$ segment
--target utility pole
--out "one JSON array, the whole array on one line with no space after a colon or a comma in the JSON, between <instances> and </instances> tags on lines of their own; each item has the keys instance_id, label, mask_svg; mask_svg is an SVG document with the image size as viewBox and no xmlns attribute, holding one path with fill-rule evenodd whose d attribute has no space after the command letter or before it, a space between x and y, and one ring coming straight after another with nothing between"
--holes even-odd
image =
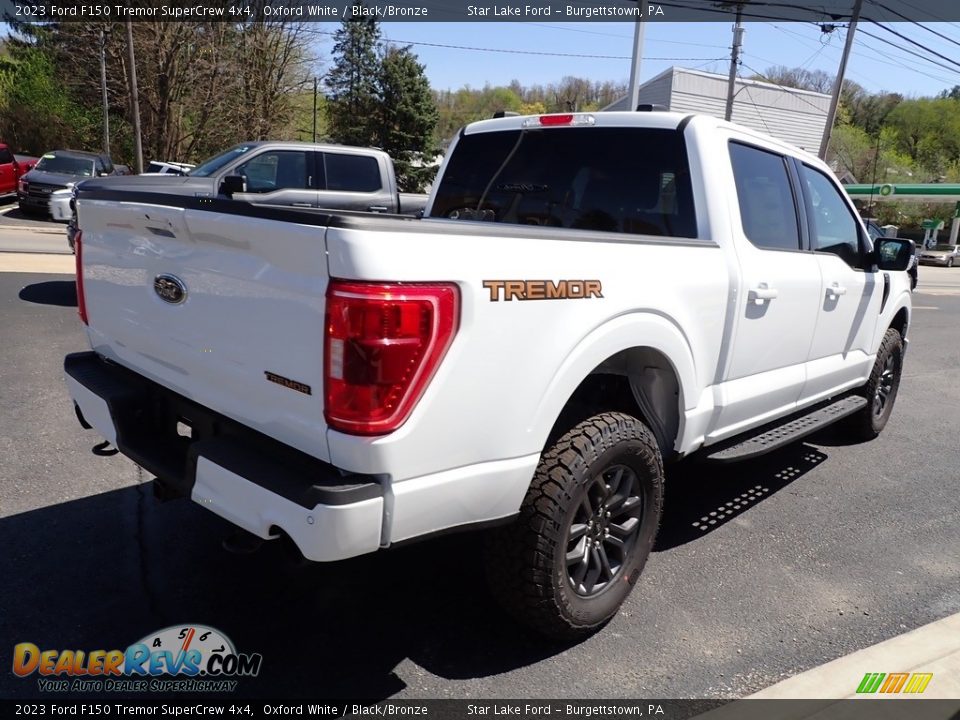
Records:
<instances>
[{"instance_id":1,"label":"utility pole","mask_svg":"<svg viewBox=\"0 0 960 720\"><path fill-rule=\"evenodd\" d=\"M103 153L109 156L110 152L109 112L107 88L106 65L105 51L106 37L106 32L102 28L100 31L100 62L102 97L102 104L103 120L102 124L103 136Z\"/></svg>"},{"instance_id":2,"label":"utility pole","mask_svg":"<svg viewBox=\"0 0 960 720\"><path fill-rule=\"evenodd\" d=\"M830 105L819 152L820 159L825 160L837 111L848 60L852 47L856 29L862 6L864 0L856 0L848 29L843 53L834 86Z\"/></svg>"},{"instance_id":3,"label":"utility pole","mask_svg":"<svg viewBox=\"0 0 960 720\"><path fill-rule=\"evenodd\" d=\"M633 50L627 110L631 111L635 111L639 102L639 84L640 70L643 50L645 23L641 17L635 23ZM638 3L638 9L642 4Z\"/></svg>"},{"instance_id":4,"label":"utility pole","mask_svg":"<svg viewBox=\"0 0 960 720\"><path fill-rule=\"evenodd\" d=\"M731 53L731 60L728 81L728 88L725 113L725 120L730 122L732 115L737 71L739 66L739 62L742 44L742 39L744 30L742 26L742 11L743 7L742 3L737 3L736 8L736 19L733 31L733 41Z\"/></svg>"},{"instance_id":5,"label":"utility pole","mask_svg":"<svg viewBox=\"0 0 960 720\"><path fill-rule=\"evenodd\" d=\"M132 28L132 22L129 18L126 22L126 30L128 50L128 77L131 102L131 109L133 117L135 149L135 166L137 174L143 174L143 160L140 117L137 80Z\"/></svg>"},{"instance_id":6,"label":"utility pole","mask_svg":"<svg viewBox=\"0 0 960 720\"><path fill-rule=\"evenodd\" d=\"M313 127L312 131L313 143L317 143L317 103L318 79L315 75L313 81Z\"/></svg>"}]
</instances>

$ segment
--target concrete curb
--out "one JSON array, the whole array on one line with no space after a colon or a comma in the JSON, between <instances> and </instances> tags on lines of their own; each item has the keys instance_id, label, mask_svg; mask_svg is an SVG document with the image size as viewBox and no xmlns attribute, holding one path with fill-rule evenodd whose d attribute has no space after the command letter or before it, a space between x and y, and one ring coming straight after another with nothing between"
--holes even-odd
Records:
<instances>
[{"instance_id":1,"label":"concrete curb","mask_svg":"<svg viewBox=\"0 0 960 720\"><path fill-rule=\"evenodd\" d=\"M17 273L61 274L74 276L76 271L75 259L72 254L68 255L34 253L4 252L0 255L0 272Z\"/></svg>"},{"instance_id":2,"label":"concrete curb","mask_svg":"<svg viewBox=\"0 0 960 720\"><path fill-rule=\"evenodd\" d=\"M842 719L857 720L868 717L872 720L935 720L954 720L960 713L960 642L960 613L958 613L817 667L776 684L745 698L696 716L695 720L834 720ZM857 689L867 673L913 673L931 673L932 677L922 694L882 693L858 694ZM911 708L904 704L922 699L942 702L914 704Z\"/></svg>"},{"instance_id":3,"label":"concrete curb","mask_svg":"<svg viewBox=\"0 0 960 720\"><path fill-rule=\"evenodd\" d=\"M932 679L921 697L925 699L960 699L960 612L878 644L853 653L788 679L754 694L750 698L837 699L857 698L857 688L866 673L905 673L914 672L933 673Z\"/></svg>"},{"instance_id":4,"label":"concrete curb","mask_svg":"<svg viewBox=\"0 0 960 720\"><path fill-rule=\"evenodd\" d=\"M47 234L61 234L66 236L66 225L54 227L42 226L33 226L11 225L0 223L0 232L7 230L21 232L27 231L32 232L37 232Z\"/></svg>"}]
</instances>

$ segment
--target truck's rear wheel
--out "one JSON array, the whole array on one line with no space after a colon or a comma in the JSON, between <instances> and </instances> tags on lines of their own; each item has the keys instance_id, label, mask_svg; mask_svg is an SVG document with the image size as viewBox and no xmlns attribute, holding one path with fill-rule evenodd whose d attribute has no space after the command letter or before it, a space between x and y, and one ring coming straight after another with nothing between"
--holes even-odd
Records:
<instances>
[{"instance_id":1,"label":"truck's rear wheel","mask_svg":"<svg viewBox=\"0 0 960 720\"><path fill-rule=\"evenodd\" d=\"M487 546L487 568L493 590L505 608L520 621L551 638L572 639L591 633L612 618L633 587L651 551L661 517L663 490L663 471L659 448L650 430L636 418L620 413L605 413L585 420L566 433L543 455L516 522L491 532Z\"/></svg>"},{"instance_id":2,"label":"truck's rear wheel","mask_svg":"<svg viewBox=\"0 0 960 720\"><path fill-rule=\"evenodd\" d=\"M903 342L900 334L896 329L890 328L886 332L879 349L868 381L858 392L869 401L867 406L849 418L847 424L850 434L857 440L870 440L878 436L888 422L897 396L901 376L903 356Z\"/></svg>"}]
</instances>

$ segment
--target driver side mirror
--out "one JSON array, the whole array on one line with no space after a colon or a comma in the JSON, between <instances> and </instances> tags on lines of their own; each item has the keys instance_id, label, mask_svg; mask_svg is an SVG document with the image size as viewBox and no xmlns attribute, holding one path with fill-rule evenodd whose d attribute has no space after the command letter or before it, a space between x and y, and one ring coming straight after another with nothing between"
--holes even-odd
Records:
<instances>
[{"instance_id":1,"label":"driver side mirror","mask_svg":"<svg viewBox=\"0 0 960 720\"><path fill-rule=\"evenodd\" d=\"M879 270L896 271L904 271L908 269L915 251L915 245L913 241L908 239L883 237L877 239L874 251L874 260Z\"/></svg>"},{"instance_id":2,"label":"driver side mirror","mask_svg":"<svg viewBox=\"0 0 960 720\"><path fill-rule=\"evenodd\" d=\"M239 175L229 175L224 177L220 187L220 192L228 197L232 197L236 193L242 193L246 192L246 178Z\"/></svg>"}]
</instances>

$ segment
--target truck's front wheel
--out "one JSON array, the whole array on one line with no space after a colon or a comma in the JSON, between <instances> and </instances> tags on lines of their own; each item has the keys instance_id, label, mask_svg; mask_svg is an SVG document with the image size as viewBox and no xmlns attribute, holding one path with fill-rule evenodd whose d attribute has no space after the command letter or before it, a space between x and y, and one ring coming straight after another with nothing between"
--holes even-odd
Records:
<instances>
[{"instance_id":1,"label":"truck's front wheel","mask_svg":"<svg viewBox=\"0 0 960 720\"><path fill-rule=\"evenodd\" d=\"M623 413L606 413L584 420L564 435L543 455L516 522L491 533L487 547L488 577L503 606L516 618L551 638L571 639L591 633L613 617L635 583L651 551L661 517L663 490L663 467L658 446L650 430L639 420Z\"/></svg>"},{"instance_id":2,"label":"truck's front wheel","mask_svg":"<svg viewBox=\"0 0 960 720\"><path fill-rule=\"evenodd\" d=\"M886 331L877 354L874 366L868 381L858 392L868 400L868 406L850 417L847 422L848 431L854 439L866 441L877 437L889 420L898 391L901 377L903 357L903 341L899 332L893 327Z\"/></svg>"}]
</instances>

